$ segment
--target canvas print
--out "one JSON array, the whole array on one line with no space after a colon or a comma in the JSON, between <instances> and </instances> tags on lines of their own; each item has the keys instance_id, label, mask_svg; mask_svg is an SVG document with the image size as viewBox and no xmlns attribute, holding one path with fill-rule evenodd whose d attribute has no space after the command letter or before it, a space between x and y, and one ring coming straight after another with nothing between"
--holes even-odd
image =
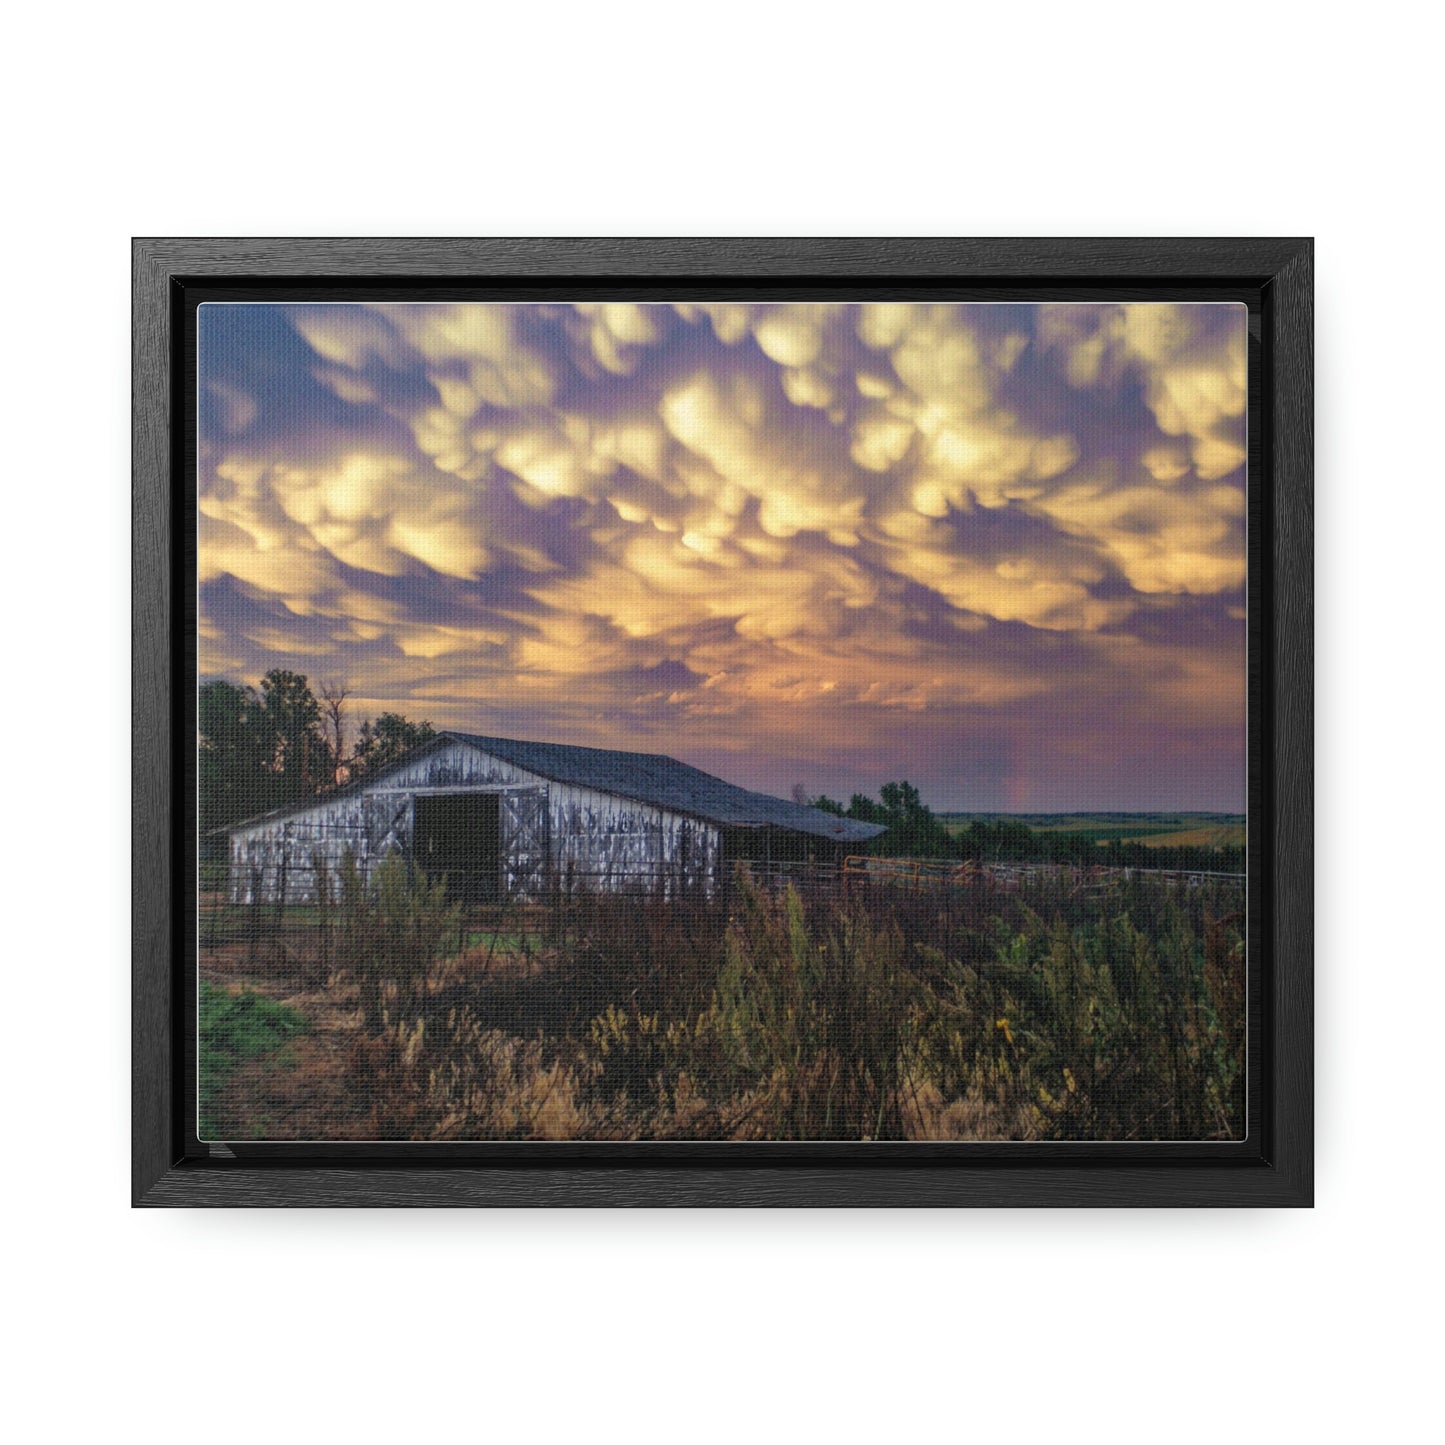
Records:
<instances>
[{"instance_id":1,"label":"canvas print","mask_svg":"<svg viewBox=\"0 0 1445 1445\"><path fill-rule=\"evenodd\" d=\"M197 312L197 1134L207 1141L1228 1141L1245 1136L1247 337L1245 307L1203 303L625 302L206 304Z\"/></svg>"}]
</instances>

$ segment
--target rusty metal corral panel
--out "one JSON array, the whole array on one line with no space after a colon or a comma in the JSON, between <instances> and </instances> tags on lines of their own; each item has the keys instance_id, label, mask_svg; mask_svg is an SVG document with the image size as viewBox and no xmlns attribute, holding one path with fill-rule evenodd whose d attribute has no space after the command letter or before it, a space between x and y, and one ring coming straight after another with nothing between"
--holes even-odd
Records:
<instances>
[{"instance_id":1,"label":"rusty metal corral panel","mask_svg":"<svg viewBox=\"0 0 1445 1445\"><path fill-rule=\"evenodd\" d=\"M464 744L451 742L427 750L368 784L280 817L258 819L231 834L231 898L235 902L315 902L318 865L334 874L349 847L364 874L391 851L411 857L418 792L492 790L501 792L503 882L509 897L540 898L555 889L658 890L670 896L684 890L715 891L719 874L721 830L714 824L594 789L553 782Z\"/></svg>"}]
</instances>

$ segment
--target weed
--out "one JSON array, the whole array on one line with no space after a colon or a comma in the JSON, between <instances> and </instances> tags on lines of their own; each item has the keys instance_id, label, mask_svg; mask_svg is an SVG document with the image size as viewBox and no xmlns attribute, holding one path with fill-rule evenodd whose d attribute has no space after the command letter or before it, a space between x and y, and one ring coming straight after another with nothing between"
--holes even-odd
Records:
<instances>
[{"instance_id":1,"label":"weed","mask_svg":"<svg viewBox=\"0 0 1445 1445\"><path fill-rule=\"evenodd\" d=\"M396 993L407 1006L419 997L435 961L446 952L446 941L457 933L458 908L448 903L444 880L430 881L398 854L390 854L365 877L349 849L344 856L338 874L336 964L357 981L362 1006L364 1027L372 1034L383 1033L391 1023L387 1000Z\"/></svg>"},{"instance_id":2,"label":"weed","mask_svg":"<svg viewBox=\"0 0 1445 1445\"><path fill-rule=\"evenodd\" d=\"M870 884L851 896L772 893L743 883L721 900L572 893L547 910L533 908L464 928L439 889L392 858L364 879L348 859L325 906L335 968L356 980L365 1023L352 1044L353 1087L374 1102L373 1138L1217 1140L1242 1136L1245 1021L1243 888L1227 881L1191 887L1138 879L1040 875L1003 890L978 883L924 894Z\"/></svg>"}]
</instances>

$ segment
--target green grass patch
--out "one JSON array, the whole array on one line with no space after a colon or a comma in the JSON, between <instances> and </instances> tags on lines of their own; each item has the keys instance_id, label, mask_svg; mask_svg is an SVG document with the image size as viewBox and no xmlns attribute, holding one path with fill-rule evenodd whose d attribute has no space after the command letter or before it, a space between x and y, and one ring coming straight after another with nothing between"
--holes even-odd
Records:
<instances>
[{"instance_id":1,"label":"green grass patch","mask_svg":"<svg viewBox=\"0 0 1445 1445\"><path fill-rule=\"evenodd\" d=\"M482 949L504 954L519 953L535 950L540 946L540 934L524 932L503 932L473 931L467 933L461 952Z\"/></svg>"},{"instance_id":2,"label":"green grass patch","mask_svg":"<svg viewBox=\"0 0 1445 1445\"><path fill-rule=\"evenodd\" d=\"M217 1112L218 1099L228 1077L242 1061L281 1051L292 1038L309 1030L308 1020L297 1009L275 1002L247 989L236 994L202 981L200 988L198 1041L200 1110L199 1129L202 1139L221 1140L236 1133Z\"/></svg>"}]
</instances>

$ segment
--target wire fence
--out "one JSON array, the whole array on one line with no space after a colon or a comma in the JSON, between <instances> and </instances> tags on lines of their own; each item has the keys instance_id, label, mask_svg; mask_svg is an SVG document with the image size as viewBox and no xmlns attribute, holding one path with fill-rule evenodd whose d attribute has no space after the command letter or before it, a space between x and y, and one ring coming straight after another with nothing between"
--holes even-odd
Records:
<instances>
[{"instance_id":1,"label":"wire fence","mask_svg":"<svg viewBox=\"0 0 1445 1445\"><path fill-rule=\"evenodd\" d=\"M1015 889L1031 879L1063 878L1083 890L1108 887L1114 881L1139 879L1198 888L1213 882L1244 883L1246 875L1208 870L1149 869L1127 866L1062 864L1043 862L987 862L975 860L911 859L855 855L843 859L840 877L845 888L859 884L900 887L916 893L931 889L953 887L983 887L993 889Z\"/></svg>"},{"instance_id":2,"label":"wire fence","mask_svg":"<svg viewBox=\"0 0 1445 1445\"><path fill-rule=\"evenodd\" d=\"M941 893L1009 894L1044 885L1075 898L1138 882L1191 891L1211 887L1244 889L1245 875L1203 871L848 855L835 861L760 859L735 861L704 874L654 866L628 873L571 868L511 890L496 876L433 874L433 881L444 878L454 921L444 949L449 954L527 951L565 937L596 898L634 899L639 906L684 901L725 910L738 889L778 891L791 887L806 898L924 897ZM202 957L252 966L262 962L290 963L324 981L336 960L342 908L337 870L322 859L296 856L262 866L216 863L203 866L198 901L198 941Z\"/></svg>"}]
</instances>

